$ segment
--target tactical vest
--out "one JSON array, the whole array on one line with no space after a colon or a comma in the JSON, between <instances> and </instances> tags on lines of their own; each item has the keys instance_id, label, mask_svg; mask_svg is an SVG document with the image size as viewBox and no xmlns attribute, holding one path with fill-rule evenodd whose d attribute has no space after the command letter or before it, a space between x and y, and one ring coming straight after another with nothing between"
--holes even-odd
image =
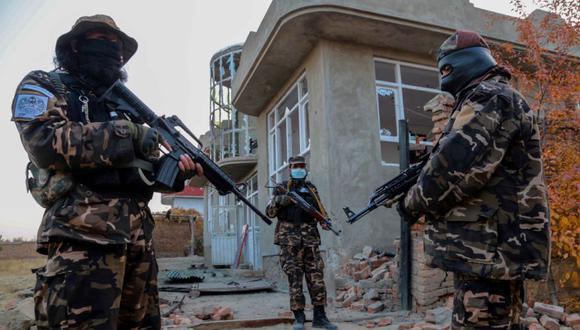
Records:
<instances>
[{"instance_id":1,"label":"tactical vest","mask_svg":"<svg viewBox=\"0 0 580 330\"><path fill-rule=\"evenodd\" d=\"M300 208L294 204L290 204L290 205L286 207L281 209L278 214L278 219L282 221L290 222L298 224L307 223L315 223L315 220L305 211ZM299 194L304 200L318 209L318 205L314 197L311 192L309 187L311 184L306 181L294 181L288 188L289 191L293 191ZM283 185L288 185L288 183L284 181Z\"/></svg>"},{"instance_id":2,"label":"tactical vest","mask_svg":"<svg viewBox=\"0 0 580 330\"><path fill-rule=\"evenodd\" d=\"M110 107L110 105L98 101L98 97L88 85L71 74L63 73L51 73L51 79L57 93L61 94L66 101L67 105L65 109L67 116L71 121L87 124L91 122L104 122L119 119L125 119L130 120L130 118ZM92 190L105 194L122 197L126 195L132 197L137 197L145 199L151 199L153 192L152 188L144 182L137 168L131 167L127 168L108 168L84 169L81 171L73 171L73 176L76 183L84 184Z\"/></svg>"}]
</instances>

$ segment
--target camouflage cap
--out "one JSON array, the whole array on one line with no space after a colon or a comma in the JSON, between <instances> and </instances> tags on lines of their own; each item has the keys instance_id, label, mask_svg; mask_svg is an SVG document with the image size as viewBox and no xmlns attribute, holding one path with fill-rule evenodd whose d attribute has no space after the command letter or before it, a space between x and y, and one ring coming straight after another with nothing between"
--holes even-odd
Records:
<instances>
[{"instance_id":1,"label":"camouflage cap","mask_svg":"<svg viewBox=\"0 0 580 330\"><path fill-rule=\"evenodd\" d=\"M480 47L489 48L489 46L485 40L477 33L472 31L462 30L457 30L456 32L443 42L439 49L438 60L451 53L461 49L472 47Z\"/></svg>"},{"instance_id":2,"label":"camouflage cap","mask_svg":"<svg viewBox=\"0 0 580 330\"><path fill-rule=\"evenodd\" d=\"M57 39L55 50L56 48L57 53L62 49L69 46L71 41L83 35L90 30L103 29L111 31L117 34L122 42L123 57L125 64L134 55L138 47L137 41L123 32L119 28L111 17L106 15L98 14L91 16L83 16L77 19L77 20L69 32L62 35Z\"/></svg>"},{"instance_id":3,"label":"camouflage cap","mask_svg":"<svg viewBox=\"0 0 580 330\"><path fill-rule=\"evenodd\" d=\"M294 157L290 157L288 161L289 163L289 165L298 164L306 164L305 158L302 156L292 156Z\"/></svg>"}]
</instances>

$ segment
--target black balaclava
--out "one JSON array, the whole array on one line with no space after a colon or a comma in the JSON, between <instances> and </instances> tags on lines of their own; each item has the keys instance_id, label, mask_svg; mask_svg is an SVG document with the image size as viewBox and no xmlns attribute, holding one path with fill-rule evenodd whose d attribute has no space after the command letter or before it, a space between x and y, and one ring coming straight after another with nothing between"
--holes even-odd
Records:
<instances>
[{"instance_id":1,"label":"black balaclava","mask_svg":"<svg viewBox=\"0 0 580 330\"><path fill-rule=\"evenodd\" d=\"M79 73L87 76L92 80L97 82L103 86L109 86L117 80L122 78L123 74L121 69L123 65L122 54L122 49L119 43L106 40L96 39L82 39L78 41L76 48L77 48L78 67Z\"/></svg>"},{"instance_id":2,"label":"black balaclava","mask_svg":"<svg viewBox=\"0 0 580 330\"><path fill-rule=\"evenodd\" d=\"M456 31L453 35L446 40L441 46L439 50L438 63L438 67L440 71L445 65L449 65L453 71L444 77L440 77L441 90L448 92L456 96L459 92L475 79L480 77L496 66L497 63L491 54L488 45L479 34L469 31Z\"/></svg>"}]
</instances>

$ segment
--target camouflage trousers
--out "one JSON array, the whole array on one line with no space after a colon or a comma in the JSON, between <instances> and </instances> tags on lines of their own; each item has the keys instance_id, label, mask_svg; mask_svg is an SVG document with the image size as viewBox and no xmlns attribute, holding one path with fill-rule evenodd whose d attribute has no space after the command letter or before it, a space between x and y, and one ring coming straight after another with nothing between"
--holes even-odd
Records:
<instances>
[{"instance_id":1,"label":"camouflage trousers","mask_svg":"<svg viewBox=\"0 0 580 330\"><path fill-rule=\"evenodd\" d=\"M282 269L288 278L291 310L304 310L305 304L305 297L303 293L303 279L305 277L312 304L316 306L326 306L326 291L323 273L324 263L320 255L318 246L299 246L281 245L281 250L280 261Z\"/></svg>"},{"instance_id":2,"label":"camouflage trousers","mask_svg":"<svg viewBox=\"0 0 580 330\"><path fill-rule=\"evenodd\" d=\"M519 329L519 318L521 313L523 298L523 281L519 280L498 280L484 279L461 273L454 273L455 277L454 286L455 292L454 296L452 320L452 329Z\"/></svg>"},{"instance_id":3,"label":"camouflage trousers","mask_svg":"<svg viewBox=\"0 0 580 330\"><path fill-rule=\"evenodd\" d=\"M153 220L148 212L143 208L144 204L130 203L135 207L130 207L131 233L131 243L116 245L101 245L72 240L49 243L47 264L37 271L37 279L34 296L36 321L38 329L160 329L161 323L157 285L157 275L158 269L151 240Z\"/></svg>"}]
</instances>

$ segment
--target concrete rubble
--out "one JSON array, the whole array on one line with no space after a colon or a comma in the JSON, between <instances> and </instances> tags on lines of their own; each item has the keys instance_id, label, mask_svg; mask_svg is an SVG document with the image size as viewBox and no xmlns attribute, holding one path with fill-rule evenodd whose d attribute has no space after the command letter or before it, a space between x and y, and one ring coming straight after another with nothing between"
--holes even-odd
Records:
<instances>
[{"instance_id":1,"label":"concrete rubble","mask_svg":"<svg viewBox=\"0 0 580 330\"><path fill-rule=\"evenodd\" d=\"M533 308L528 307L527 304L524 304L524 315L521 319L521 323L527 328L530 329L567 330L580 330L580 314L576 313L567 314L562 306L553 305L537 302L535 302Z\"/></svg>"}]
</instances>

